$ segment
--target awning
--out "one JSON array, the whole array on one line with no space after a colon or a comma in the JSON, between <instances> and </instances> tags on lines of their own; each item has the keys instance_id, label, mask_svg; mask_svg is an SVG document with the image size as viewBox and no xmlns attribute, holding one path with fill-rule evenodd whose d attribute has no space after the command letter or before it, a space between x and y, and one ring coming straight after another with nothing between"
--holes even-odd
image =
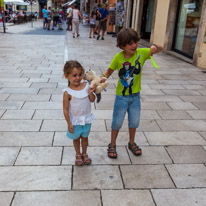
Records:
<instances>
[{"instance_id":1,"label":"awning","mask_svg":"<svg viewBox=\"0 0 206 206\"><path fill-rule=\"evenodd\" d=\"M75 3L76 1L77 0L74 0L70 1L62 5L63 6L71 5Z\"/></svg>"},{"instance_id":2,"label":"awning","mask_svg":"<svg viewBox=\"0 0 206 206\"><path fill-rule=\"evenodd\" d=\"M31 5L29 3L25 2L22 0L4 0L4 4L9 4L22 5Z\"/></svg>"}]
</instances>

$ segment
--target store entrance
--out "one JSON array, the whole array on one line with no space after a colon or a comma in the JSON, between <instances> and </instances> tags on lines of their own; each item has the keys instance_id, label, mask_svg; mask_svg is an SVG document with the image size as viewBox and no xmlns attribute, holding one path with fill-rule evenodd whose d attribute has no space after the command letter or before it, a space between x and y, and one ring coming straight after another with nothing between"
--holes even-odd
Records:
<instances>
[{"instance_id":1,"label":"store entrance","mask_svg":"<svg viewBox=\"0 0 206 206\"><path fill-rule=\"evenodd\" d=\"M174 37L173 48L176 52L180 53L190 58L193 58L194 51L195 49L198 32L201 14L203 0L182 0L179 2L179 6L177 16L177 21L176 25L177 25Z\"/></svg>"},{"instance_id":2,"label":"store entrance","mask_svg":"<svg viewBox=\"0 0 206 206\"><path fill-rule=\"evenodd\" d=\"M152 25L153 16L154 8L154 0L147 0L143 1L143 11L142 16L141 33L141 38L149 41L150 40Z\"/></svg>"}]
</instances>

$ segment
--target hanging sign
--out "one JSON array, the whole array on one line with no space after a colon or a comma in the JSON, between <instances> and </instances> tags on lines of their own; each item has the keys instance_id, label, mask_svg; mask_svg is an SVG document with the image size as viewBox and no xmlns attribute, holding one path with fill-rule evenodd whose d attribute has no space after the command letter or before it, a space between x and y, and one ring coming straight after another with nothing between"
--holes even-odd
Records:
<instances>
[{"instance_id":1,"label":"hanging sign","mask_svg":"<svg viewBox=\"0 0 206 206\"><path fill-rule=\"evenodd\" d=\"M0 9L3 10L4 8L4 0L0 0Z\"/></svg>"}]
</instances>

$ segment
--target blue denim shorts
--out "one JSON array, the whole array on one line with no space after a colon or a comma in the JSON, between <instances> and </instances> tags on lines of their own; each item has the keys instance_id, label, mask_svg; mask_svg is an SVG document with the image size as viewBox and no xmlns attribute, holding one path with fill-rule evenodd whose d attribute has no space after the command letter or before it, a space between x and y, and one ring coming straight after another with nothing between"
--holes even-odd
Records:
<instances>
[{"instance_id":1,"label":"blue denim shorts","mask_svg":"<svg viewBox=\"0 0 206 206\"><path fill-rule=\"evenodd\" d=\"M138 93L134 94L125 96L116 95L113 112L113 116L111 128L114 130L119 130L122 126L125 117L126 111L128 114L128 124L129 128L138 128L140 120L140 112L141 108L140 97L140 93Z\"/></svg>"},{"instance_id":2,"label":"blue denim shorts","mask_svg":"<svg viewBox=\"0 0 206 206\"><path fill-rule=\"evenodd\" d=\"M89 135L91 127L91 124L87 124L85 125L76 125L72 126L74 127L74 133L70 133L67 129L67 137L73 140L75 140L79 138L79 137L83 137L87 138Z\"/></svg>"}]
</instances>

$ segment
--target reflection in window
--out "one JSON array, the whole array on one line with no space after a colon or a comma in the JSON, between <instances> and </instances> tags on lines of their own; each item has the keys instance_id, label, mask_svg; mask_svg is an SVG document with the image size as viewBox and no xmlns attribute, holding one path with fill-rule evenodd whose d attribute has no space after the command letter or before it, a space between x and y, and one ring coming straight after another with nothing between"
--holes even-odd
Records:
<instances>
[{"instance_id":1,"label":"reflection in window","mask_svg":"<svg viewBox=\"0 0 206 206\"><path fill-rule=\"evenodd\" d=\"M177 32L176 30L174 49L186 55L187 56L192 58L195 49L196 41L198 33L198 29L201 15L202 1L203 0L181 0L177 26Z\"/></svg>"}]
</instances>

